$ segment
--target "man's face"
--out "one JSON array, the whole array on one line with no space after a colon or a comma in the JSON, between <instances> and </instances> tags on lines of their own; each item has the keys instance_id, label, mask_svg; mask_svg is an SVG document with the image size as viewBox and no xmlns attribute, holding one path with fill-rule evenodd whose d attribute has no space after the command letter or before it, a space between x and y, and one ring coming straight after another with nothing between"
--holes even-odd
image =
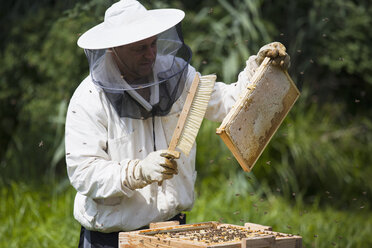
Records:
<instances>
[{"instance_id":1,"label":"man's face","mask_svg":"<svg viewBox=\"0 0 372 248\"><path fill-rule=\"evenodd\" d=\"M121 72L126 80L131 81L146 77L151 74L153 65L155 62L157 51L157 47L156 43L158 37L154 36L143 40L133 43L115 48L114 58ZM119 56L120 60L116 57Z\"/></svg>"}]
</instances>

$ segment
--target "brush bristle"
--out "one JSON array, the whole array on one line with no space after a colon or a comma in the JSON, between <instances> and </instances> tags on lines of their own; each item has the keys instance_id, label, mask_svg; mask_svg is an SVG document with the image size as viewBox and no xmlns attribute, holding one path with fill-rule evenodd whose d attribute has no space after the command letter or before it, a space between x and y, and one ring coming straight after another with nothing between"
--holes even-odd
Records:
<instances>
[{"instance_id":1,"label":"brush bristle","mask_svg":"<svg viewBox=\"0 0 372 248\"><path fill-rule=\"evenodd\" d=\"M189 112L181 135L177 147L186 155L188 155L194 143L204 117L208 104L209 100L215 84L216 76L214 75L208 75L200 77L200 81L197 89Z\"/></svg>"}]
</instances>

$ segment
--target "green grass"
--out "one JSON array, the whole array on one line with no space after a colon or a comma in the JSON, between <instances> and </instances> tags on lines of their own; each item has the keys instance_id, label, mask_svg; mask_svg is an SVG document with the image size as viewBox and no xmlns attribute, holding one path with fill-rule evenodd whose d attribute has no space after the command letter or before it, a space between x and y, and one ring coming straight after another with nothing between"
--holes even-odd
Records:
<instances>
[{"instance_id":1,"label":"green grass","mask_svg":"<svg viewBox=\"0 0 372 248\"><path fill-rule=\"evenodd\" d=\"M262 186L261 190L255 191L249 182L255 179L250 180L242 173L230 176L227 180L222 176L209 181L205 180L199 184L198 191L198 196L193 210L188 214L188 223L194 223L214 220L225 223L241 225L248 222L272 226L274 231L293 234L297 234L303 236L303 247L354 247L372 247L372 213L368 207L356 204L352 210L344 211L333 208L331 203L325 206L320 207L319 203L321 199L314 199L312 204L305 204L300 195L294 195L290 201L279 194L271 194L272 190L268 189L267 186Z\"/></svg>"},{"instance_id":2,"label":"green grass","mask_svg":"<svg viewBox=\"0 0 372 248\"><path fill-rule=\"evenodd\" d=\"M74 221L72 213L74 195L75 193L71 187L63 186L53 188L46 185L40 186L36 188L32 186L23 184L11 184L11 187L2 187L0 190L1 203L0 204L0 247L9 247L7 248L17 247L77 247L80 227L78 223Z\"/></svg>"},{"instance_id":3,"label":"green grass","mask_svg":"<svg viewBox=\"0 0 372 248\"><path fill-rule=\"evenodd\" d=\"M294 234L300 234L303 238L303 247L372 247L372 212L367 208L355 208L354 210L344 211L333 209L331 205L324 207L319 207L318 200L314 200L313 204L305 205L300 196L295 196L290 202L279 195L272 194L264 187L259 191L254 191L246 176L241 173L227 178L223 176L198 183L197 194L197 199L193 210L188 213L188 223L195 223L215 220L225 223L242 225L248 222L272 226L275 231ZM73 218L72 211L75 192L73 188L66 185L55 187L43 186L35 187L23 184L13 184L9 187L3 186L0 190L1 201L0 206L0 238L0 247L77 247L79 236L79 225Z\"/></svg>"}]
</instances>

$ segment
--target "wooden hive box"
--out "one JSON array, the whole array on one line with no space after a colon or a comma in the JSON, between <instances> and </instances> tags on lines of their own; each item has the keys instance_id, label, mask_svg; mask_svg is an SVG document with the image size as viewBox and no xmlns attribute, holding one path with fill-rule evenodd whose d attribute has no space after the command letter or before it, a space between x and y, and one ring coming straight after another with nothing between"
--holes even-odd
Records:
<instances>
[{"instance_id":1,"label":"wooden hive box","mask_svg":"<svg viewBox=\"0 0 372 248\"><path fill-rule=\"evenodd\" d=\"M244 248L248 247L255 248L302 248L302 238L298 236L276 232L273 232L270 227L260 225L251 223L247 223L243 226L232 225L215 222L205 222L196 224L178 225L168 226L160 225L161 227L129 232L119 232L119 248L156 247L169 248L173 247L184 248L199 248L203 247L216 248Z\"/></svg>"},{"instance_id":2,"label":"wooden hive box","mask_svg":"<svg viewBox=\"0 0 372 248\"><path fill-rule=\"evenodd\" d=\"M255 73L249 86L239 97L237 101L232 108L219 127L216 132L222 139L242 167L246 171L250 171L290 110L300 94L299 91L286 71L281 70L278 66L272 66L270 58L265 59Z\"/></svg>"}]
</instances>

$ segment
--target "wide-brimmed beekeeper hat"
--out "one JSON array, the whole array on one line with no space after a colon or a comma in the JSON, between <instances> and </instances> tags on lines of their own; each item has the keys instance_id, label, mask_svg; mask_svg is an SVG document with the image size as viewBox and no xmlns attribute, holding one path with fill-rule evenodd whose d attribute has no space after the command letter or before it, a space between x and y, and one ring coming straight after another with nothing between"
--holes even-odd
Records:
<instances>
[{"instance_id":1,"label":"wide-brimmed beekeeper hat","mask_svg":"<svg viewBox=\"0 0 372 248\"><path fill-rule=\"evenodd\" d=\"M90 29L79 38L77 43L81 48L88 49L102 49L120 46L136 42L156 35L163 32L179 23L184 18L185 14L182 10L174 9L160 9L148 10L136 0L121 0L106 10L105 14L104 21Z\"/></svg>"}]
</instances>

